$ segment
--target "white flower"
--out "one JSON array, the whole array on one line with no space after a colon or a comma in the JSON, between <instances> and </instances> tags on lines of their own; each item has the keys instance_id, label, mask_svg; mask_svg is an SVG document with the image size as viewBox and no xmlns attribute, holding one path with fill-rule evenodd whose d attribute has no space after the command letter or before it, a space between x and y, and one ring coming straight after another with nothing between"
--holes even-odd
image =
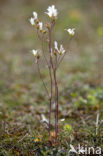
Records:
<instances>
[{"instance_id":1,"label":"white flower","mask_svg":"<svg viewBox=\"0 0 103 156\"><path fill-rule=\"evenodd\" d=\"M60 45L60 49L58 48L58 44L56 40L54 43L54 49L61 55L65 53L65 48L64 50L63 45Z\"/></svg>"},{"instance_id":2,"label":"white flower","mask_svg":"<svg viewBox=\"0 0 103 156\"><path fill-rule=\"evenodd\" d=\"M38 51L33 49L32 52L35 57L37 56Z\"/></svg>"},{"instance_id":3,"label":"white flower","mask_svg":"<svg viewBox=\"0 0 103 156\"><path fill-rule=\"evenodd\" d=\"M65 121L64 117L63 119L59 120L62 122Z\"/></svg>"},{"instance_id":4,"label":"white flower","mask_svg":"<svg viewBox=\"0 0 103 156\"><path fill-rule=\"evenodd\" d=\"M42 122L44 122L48 123L48 121L44 114L41 114Z\"/></svg>"},{"instance_id":5,"label":"white flower","mask_svg":"<svg viewBox=\"0 0 103 156\"><path fill-rule=\"evenodd\" d=\"M31 17L29 21L30 21L31 25L35 26L33 25L35 25L34 18Z\"/></svg>"},{"instance_id":6,"label":"white flower","mask_svg":"<svg viewBox=\"0 0 103 156\"><path fill-rule=\"evenodd\" d=\"M40 22L39 22L38 26L39 24L39 29L42 30L43 28L43 24L44 23Z\"/></svg>"},{"instance_id":7,"label":"white flower","mask_svg":"<svg viewBox=\"0 0 103 156\"><path fill-rule=\"evenodd\" d=\"M74 36L75 32L75 28L69 29L71 28L67 29L67 31L71 37Z\"/></svg>"},{"instance_id":8,"label":"white flower","mask_svg":"<svg viewBox=\"0 0 103 156\"><path fill-rule=\"evenodd\" d=\"M36 20L38 15L37 12L33 12L34 20Z\"/></svg>"},{"instance_id":9,"label":"white flower","mask_svg":"<svg viewBox=\"0 0 103 156\"><path fill-rule=\"evenodd\" d=\"M63 45L60 45L59 55L60 54L61 55L65 53L65 48L64 50Z\"/></svg>"},{"instance_id":10,"label":"white flower","mask_svg":"<svg viewBox=\"0 0 103 156\"><path fill-rule=\"evenodd\" d=\"M54 17L56 17L58 13L57 14L57 10L54 5L50 6L49 6L47 10L48 12L45 13L51 18Z\"/></svg>"},{"instance_id":11,"label":"white flower","mask_svg":"<svg viewBox=\"0 0 103 156\"><path fill-rule=\"evenodd\" d=\"M58 45L57 41L54 41L54 46L55 50L59 51L58 50Z\"/></svg>"}]
</instances>

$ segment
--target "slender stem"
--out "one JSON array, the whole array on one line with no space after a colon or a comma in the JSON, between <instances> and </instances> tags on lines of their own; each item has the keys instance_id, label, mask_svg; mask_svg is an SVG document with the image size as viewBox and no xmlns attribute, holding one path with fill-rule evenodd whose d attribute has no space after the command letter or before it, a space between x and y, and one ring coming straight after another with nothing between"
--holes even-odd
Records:
<instances>
[{"instance_id":1,"label":"slender stem","mask_svg":"<svg viewBox=\"0 0 103 156\"><path fill-rule=\"evenodd\" d=\"M49 70L50 82L50 91L49 104L49 135L50 137L51 124L51 117L52 107L51 109L52 101L52 81L51 68L50 69L49 64L46 57L44 52L43 41L44 35L42 35L42 49L44 58L47 64Z\"/></svg>"},{"instance_id":2,"label":"slender stem","mask_svg":"<svg viewBox=\"0 0 103 156\"><path fill-rule=\"evenodd\" d=\"M63 60L67 52L67 50L62 57L61 56L61 60L59 57L57 67L57 69ZM69 43L72 39L71 37L69 40ZM69 49L69 48L70 47L66 48Z\"/></svg>"},{"instance_id":3,"label":"slender stem","mask_svg":"<svg viewBox=\"0 0 103 156\"><path fill-rule=\"evenodd\" d=\"M52 105L52 98L53 88L53 84L52 75L51 68L49 66L49 70L50 82L50 93L49 106L49 135L50 137L51 124L51 119Z\"/></svg>"},{"instance_id":4,"label":"slender stem","mask_svg":"<svg viewBox=\"0 0 103 156\"><path fill-rule=\"evenodd\" d=\"M42 49L44 58L49 69L49 64L47 59L45 55L43 43L44 35L42 35L42 40L41 38L42 45Z\"/></svg>"},{"instance_id":5,"label":"slender stem","mask_svg":"<svg viewBox=\"0 0 103 156\"><path fill-rule=\"evenodd\" d=\"M55 88L55 142L57 142L58 134L58 89L57 78L56 73L56 69L55 67L53 74L54 74Z\"/></svg>"},{"instance_id":6,"label":"slender stem","mask_svg":"<svg viewBox=\"0 0 103 156\"><path fill-rule=\"evenodd\" d=\"M55 59L55 67L56 69L58 62L58 58L56 54Z\"/></svg>"},{"instance_id":7,"label":"slender stem","mask_svg":"<svg viewBox=\"0 0 103 156\"><path fill-rule=\"evenodd\" d=\"M39 63L37 59L37 62L38 72L40 76L40 78L41 80L44 86L44 87L49 99L50 99L49 93L45 83L42 77L40 70Z\"/></svg>"},{"instance_id":8,"label":"slender stem","mask_svg":"<svg viewBox=\"0 0 103 156\"><path fill-rule=\"evenodd\" d=\"M37 28L37 35L40 40L41 40L41 37Z\"/></svg>"},{"instance_id":9,"label":"slender stem","mask_svg":"<svg viewBox=\"0 0 103 156\"><path fill-rule=\"evenodd\" d=\"M51 117L52 107L51 109L52 101L52 91L53 93L52 88L53 85L52 82L53 84L52 79L52 75L50 66L47 59L45 55L43 43L44 36L43 33L41 38L37 29L37 33L38 37L41 41L42 46L42 50L44 58L45 61L49 70L50 82L50 90L49 103L49 128L48 126L49 131L49 135L50 137L51 123ZM48 92L45 84L42 78L40 71L39 64L38 65L38 69L40 77L46 90L46 92ZM51 45L50 44L50 46L51 46ZM48 94L49 96L49 93Z\"/></svg>"},{"instance_id":10,"label":"slender stem","mask_svg":"<svg viewBox=\"0 0 103 156\"><path fill-rule=\"evenodd\" d=\"M50 99L49 104L49 135L50 137L51 123L51 119L52 105L53 91L53 84L52 71L53 67L54 69L53 65L53 61L51 56L52 54L51 48L52 40L52 30L55 23L54 21L51 25L51 27L49 31L49 51L50 55L49 64L48 68L49 66L49 70L50 82L50 97L49 101Z\"/></svg>"},{"instance_id":11,"label":"slender stem","mask_svg":"<svg viewBox=\"0 0 103 156\"><path fill-rule=\"evenodd\" d=\"M37 30L37 35L41 42L43 55L46 62L47 66L49 66L49 64L45 55L43 43L44 35L43 33L41 37L39 34L38 29Z\"/></svg>"},{"instance_id":12,"label":"slender stem","mask_svg":"<svg viewBox=\"0 0 103 156\"><path fill-rule=\"evenodd\" d=\"M53 62L52 64L51 50L51 30L49 30L49 51L50 55L49 64L49 69L50 83L50 95L49 108L49 135L50 137L51 123L51 116L52 108L52 104L53 90L53 83L52 74L52 69L51 71L52 67Z\"/></svg>"},{"instance_id":13,"label":"slender stem","mask_svg":"<svg viewBox=\"0 0 103 156\"><path fill-rule=\"evenodd\" d=\"M61 63L63 60L66 54L66 51L63 56L62 56L60 60L58 60L58 63L56 68L58 68Z\"/></svg>"},{"instance_id":14,"label":"slender stem","mask_svg":"<svg viewBox=\"0 0 103 156\"><path fill-rule=\"evenodd\" d=\"M56 65L54 68L52 57L50 57L50 68L52 68L54 77L55 85L55 142L57 142L58 132L58 87L56 73ZM52 37L51 35L54 24L54 22L51 26L51 29L49 31L49 51L51 56L51 51L52 53L51 49L51 45ZM56 61L57 63L57 59L56 57Z\"/></svg>"},{"instance_id":15,"label":"slender stem","mask_svg":"<svg viewBox=\"0 0 103 156\"><path fill-rule=\"evenodd\" d=\"M61 55L59 55L57 61L57 62L56 69L61 58Z\"/></svg>"}]
</instances>

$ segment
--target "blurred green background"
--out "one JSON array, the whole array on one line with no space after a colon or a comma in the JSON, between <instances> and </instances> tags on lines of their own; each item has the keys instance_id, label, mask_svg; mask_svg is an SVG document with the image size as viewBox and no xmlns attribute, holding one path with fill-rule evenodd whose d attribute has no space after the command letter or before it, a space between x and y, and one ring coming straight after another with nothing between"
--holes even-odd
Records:
<instances>
[{"instance_id":1,"label":"blurred green background","mask_svg":"<svg viewBox=\"0 0 103 156\"><path fill-rule=\"evenodd\" d=\"M83 142L83 135L90 146L98 142L93 142L95 132L93 120L94 122L96 118L96 112L100 111L101 115L100 118L103 119L103 0L0 0L0 120L0 132L1 130L0 138L2 142L1 148L3 149L2 153L8 149L12 148L13 150L14 143L24 136L26 130L30 136L34 136L40 132L45 135L45 127L40 122L41 118L41 114L45 114L48 118L48 103L43 86L39 78L35 63L34 58L30 52L33 49L40 49L41 47L40 43L34 30L29 21L33 11L37 11L42 22L43 21L48 21L48 16L44 13L49 5L54 4L58 10L58 17L53 34L53 39L63 43L68 52L58 71L58 77L60 98L59 107L59 118L64 118L66 119L65 123L69 123L74 129L75 133L72 134L74 138L74 143L76 143L75 141ZM77 30L75 36L69 44L69 38L67 33L64 29L73 27ZM48 79L47 70L41 62L41 68L43 77L46 83L48 83ZM82 127L81 118L89 122L90 129L88 130ZM103 128L99 135L103 135ZM6 125L6 130L4 130L4 125ZM18 148L22 148L21 143ZM32 145L30 139L30 146ZM89 120L85 119L89 117ZM67 140L67 134L65 138ZM21 152L24 149L20 149ZM37 128L37 133L35 133Z\"/></svg>"},{"instance_id":2,"label":"blurred green background","mask_svg":"<svg viewBox=\"0 0 103 156\"><path fill-rule=\"evenodd\" d=\"M19 103L34 103L36 96L34 99L35 92L38 92L42 85L39 79L34 63L34 59L29 52L33 49L41 49L40 43L33 28L32 27L29 22L29 19L32 15L32 11L37 11L41 20L47 21L48 17L44 13L49 5L55 4L59 11L57 22L55 27L53 36L54 40L58 40L65 45L66 49L69 44L68 34L63 29L71 27L69 28L76 27L76 34L74 38L70 44L70 48L68 54L65 59L60 68L62 68L58 71L58 75L63 78L60 78L60 87L62 90L62 83L64 88L69 86L68 84L77 79L82 79L86 83L94 85L103 85L103 74L102 70L103 66L103 8L103 0L41 0L3 0L5 1L0 0L0 100L1 104L8 104L9 102L14 104L15 102ZM44 68L43 71L44 77L46 80L46 72ZM44 92L43 89L42 87L42 92Z\"/></svg>"}]
</instances>

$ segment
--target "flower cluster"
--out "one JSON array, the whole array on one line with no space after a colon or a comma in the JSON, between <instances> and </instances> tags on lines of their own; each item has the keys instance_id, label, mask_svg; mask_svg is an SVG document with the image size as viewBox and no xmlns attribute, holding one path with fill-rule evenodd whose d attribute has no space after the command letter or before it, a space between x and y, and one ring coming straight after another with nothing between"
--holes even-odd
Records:
<instances>
[{"instance_id":1,"label":"flower cluster","mask_svg":"<svg viewBox=\"0 0 103 156\"><path fill-rule=\"evenodd\" d=\"M41 32L43 29L43 23L39 21L37 12L33 12L33 18L32 16L29 20L32 26L36 26L38 30L39 29Z\"/></svg>"},{"instance_id":2,"label":"flower cluster","mask_svg":"<svg viewBox=\"0 0 103 156\"><path fill-rule=\"evenodd\" d=\"M49 6L47 10L49 12L45 12L49 17L53 19L54 18L55 19L56 18L58 13L57 10L54 5L50 6Z\"/></svg>"},{"instance_id":3,"label":"flower cluster","mask_svg":"<svg viewBox=\"0 0 103 156\"><path fill-rule=\"evenodd\" d=\"M33 17L30 18L30 21L31 25L36 26L37 30L38 30L43 33L47 32L47 30L45 30L50 28L49 24L47 24L45 29L43 29L43 23L39 21L37 12L34 11L33 13ZM58 13L58 12L54 5L51 6L50 5L47 9L47 12L45 12L49 17L50 19L55 20L56 20ZM60 48L58 48L58 44L56 40L54 43L54 54L57 55L58 54L63 55L65 53L65 49L64 49L62 44L61 43ZM65 29L69 34L70 37L73 37L75 33L75 28L70 29L69 27L69 29ZM37 56L38 51L36 50L32 50L34 56L37 57L38 55Z\"/></svg>"},{"instance_id":4,"label":"flower cluster","mask_svg":"<svg viewBox=\"0 0 103 156\"><path fill-rule=\"evenodd\" d=\"M37 12L33 12L33 17L30 18L30 21L31 25L35 26L35 21L37 20L38 16Z\"/></svg>"}]
</instances>

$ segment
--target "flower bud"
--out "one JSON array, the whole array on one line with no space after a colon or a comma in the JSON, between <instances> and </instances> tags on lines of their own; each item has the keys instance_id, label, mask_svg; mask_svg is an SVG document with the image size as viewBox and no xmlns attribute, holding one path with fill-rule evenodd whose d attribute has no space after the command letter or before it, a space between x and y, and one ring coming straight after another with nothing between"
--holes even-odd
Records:
<instances>
[{"instance_id":1,"label":"flower bud","mask_svg":"<svg viewBox=\"0 0 103 156\"><path fill-rule=\"evenodd\" d=\"M61 51L58 53L61 55L64 53Z\"/></svg>"},{"instance_id":2,"label":"flower bud","mask_svg":"<svg viewBox=\"0 0 103 156\"><path fill-rule=\"evenodd\" d=\"M40 19L37 19L35 21L37 25L40 21L38 20Z\"/></svg>"},{"instance_id":3,"label":"flower bud","mask_svg":"<svg viewBox=\"0 0 103 156\"><path fill-rule=\"evenodd\" d=\"M56 21L56 17L53 16L52 19L53 23L54 22Z\"/></svg>"},{"instance_id":4,"label":"flower bud","mask_svg":"<svg viewBox=\"0 0 103 156\"><path fill-rule=\"evenodd\" d=\"M39 29L39 25L37 25L37 29Z\"/></svg>"},{"instance_id":5,"label":"flower bud","mask_svg":"<svg viewBox=\"0 0 103 156\"><path fill-rule=\"evenodd\" d=\"M48 32L45 30L43 30L43 34L46 34Z\"/></svg>"},{"instance_id":6,"label":"flower bud","mask_svg":"<svg viewBox=\"0 0 103 156\"><path fill-rule=\"evenodd\" d=\"M50 23L46 24L46 28L49 29L50 29L50 24L48 24Z\"/></svg>"},{"instance_id":7,"label":"flower bud","mask_svg":"<svg viewBox=\"0 0 103 156\"><path fill-rule=\"evenodd\" d=\"M40 57L39 53L37 56L37 59L41 58Z\"/></svg>"},{"instance_id":8,"label":"flower bud","mask_svg":"<svg viewBox=\"0 0 103 156\"><path fill-rule=\"evenodd\" d=\"M54 55L57 55L57 50L55 49L54 51Z\"/></svg>"},{"instance_id":9,"label":"flower bud","mask_svg":"<svg viewBox=\"0 0 103 156\"><path fill-rule=\"evenodd\" d=\"M53 54L51 52L50 57L53 58Z\"/></svg>"}]
</instances>

